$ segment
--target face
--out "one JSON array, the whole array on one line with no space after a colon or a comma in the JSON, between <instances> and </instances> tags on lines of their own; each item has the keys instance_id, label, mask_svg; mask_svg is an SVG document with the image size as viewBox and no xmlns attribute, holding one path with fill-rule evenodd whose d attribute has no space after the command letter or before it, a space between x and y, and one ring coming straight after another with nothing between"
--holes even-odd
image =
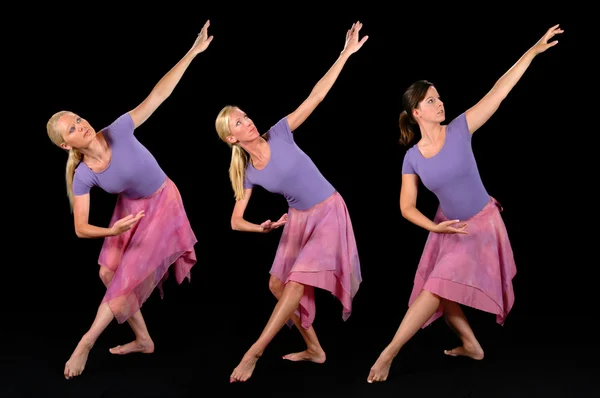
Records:
<instances>
[{"instance_id":1,"label":"face","mask_svg":"<svg viewBox=\"0 0 600 398\"><path fill-rule=\"evenodd\" d=\"M255 140L260 136L252 120L243 111L236 107L229 116L229 127L232 134L227 139L228 142L232 144L239 142L243 143Z\"/></svg>"},{"instance_id":2,"label":"face","mask_svg":"<svg viewBox=\"0 0 600 398\"><path fill-rule=\"evenodd\" d=\"M95 131L86 120L75 114L71 113L66 113L57 121L57 128L60 132L64 141L60 146L65 149L76 148L83 148L88 146L94 139L96 135Z\"/></svg>"},{"instance_id":3,"label":"face","mask_svg":"<svg viewBox=\"0 0 600 398\"><path fill-rule=\"evenodd\" d=\"M417 108L413 110L413 115L416 120L421 120L424 122L433 122L440 123L445 120L445 116L444 105L435 87L431 86L428 90L424 99L419 104Z\"/></svg>"}]
</instances>

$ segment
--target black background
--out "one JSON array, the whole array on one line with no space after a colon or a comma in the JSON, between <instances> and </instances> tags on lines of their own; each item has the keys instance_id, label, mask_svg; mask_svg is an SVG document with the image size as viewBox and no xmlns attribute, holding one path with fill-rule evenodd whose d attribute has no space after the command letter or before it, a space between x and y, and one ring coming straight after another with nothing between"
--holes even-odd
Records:
<instances>
[{"instance_id":1,"label":"black background","mask_svg":"<svg viewBox=\"0 0 600 398\"><path fill-rule=\"evenodd\" d=\"M93 397L245 396L256 393L266 396L427 396L442 393L452 396L588 396L597 385L595 312L595 257L585 259L587 217L596 206L594 197L580 181L591 144L597 99L585 81L582 25L563 8L526 14L511 8L467 9L414 4L345 6L331 11L298 3L272 8L225 4L209 7L193 4L134 7L89 5L90 9L68 8L39 10L47 19L35 25L36 38L19 49L32 59L18 65L27 75L16 100L24 100L29 112L7 137L27 137L10 156L22 157L14 173L22 185L5 194L27 220L8 251L15 256L5 281L5 322L6 396L43 395ZM487 355L483 362L444 357L442 351L459 343L441 320L418 333L396 358L388 382L377 386L365 383L371 365L391 339L404 314L427 233L401 217L398 204L404 149L397 144L401 93L416 79L432 80L445 103L448 122L477 102L529 47L557 22L565 29L557 46L538 56L492 118L473 137L473 148L486 189L504 205L503 214L519 270L514 282L516 303L503 328L492 315L467 309L466 313ZM157 349L153 355L110 356L107 348L132 340L130 327L113 322L98 340L82 376L68 382L62 378L63 366L83 333L90 326L105 289L98 277L97 258L103 241L76 238L64 186L65 154L46 138L45 123L54 112L67 108L85 117L98 130L140 103L164 74L187 52L207 18L211 20L212 45L195 59L172 94L136 133L180 190L191 223L199 240L191 284L176 285L173 277L166 283L164 301L154 292L142 310ZM280 356L303 348L300 334L284 327L269 346L248 383L229 386L228 376L263 328L276 302L268 290L269 271L282 230L264 235L231 231L229 221L234 202L228 176L230 149L218 139L213 121L224 104L236 104L251 116L261 133L296 108L342 51L346 31L356 19L364 24L361 34L370 37L362 49L351 57L327 97L295 134L296 141L344 197L353 222L361 260L363 281L348 322L341 321L341 305L329 294L318 290L315 328L329 359L324 365L284 362ZM253 222L279 218L287 209L286 199L256 188L245 215ZM116 198L97 189L92 194L90 223L107 226ZM417 207L432 218L438 205L435 196L421 186ZM20 216L8 207L7 216Z\"/></svg>"}]
</instances>

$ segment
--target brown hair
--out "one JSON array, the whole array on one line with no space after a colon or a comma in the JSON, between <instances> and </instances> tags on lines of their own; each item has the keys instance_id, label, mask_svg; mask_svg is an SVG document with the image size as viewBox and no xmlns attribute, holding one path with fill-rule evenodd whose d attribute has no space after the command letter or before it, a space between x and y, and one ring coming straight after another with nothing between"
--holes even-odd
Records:
<instances>
[{"instance_id":1,"label":"brown hair","mask_svg":"<svg viewBox=\"0 0 600 398\"><path fill-rule=\"evenodd\" d=\"M417 81L407 88L403 95L402 100L403 109L400 115L399 120L400 136L399 143L402 145L408 146L413 140L415 136L419 131L417 123L413 120L412 110L417 108L420 102L424 99L429 88L434 84L426 80Z\"/></svg>"}]
</instances>

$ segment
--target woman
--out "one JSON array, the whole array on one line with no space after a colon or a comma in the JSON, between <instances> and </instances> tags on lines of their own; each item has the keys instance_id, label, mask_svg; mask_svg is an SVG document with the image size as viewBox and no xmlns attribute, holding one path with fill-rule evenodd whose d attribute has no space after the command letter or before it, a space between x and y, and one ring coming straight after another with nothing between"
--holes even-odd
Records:
<instances>
[{"instance_id":1,"label":"woman","mask_svg":"<svg viewBox=\"0 0 600 398\"><path fill-rule=\"evenodd\" d=\"M403 96L403 111L400 116L401 144L408 145L419 131L422 139L407 151L403 162L400 204L402 215L411 222L430 231L416 274L407 312L390 344L384 349L371 369L367 379L369 383L386 381L393 360L403 346L420 328L424 328L443 314L447 323L458 334L463 346L444 352L451 356L465 356L478 360L483 359L484 352L471 329L459 304L495 314L498 323L502 325L514 302L512 280L517 272L509 239L500 214L502 209L497 201L488 194L481 181L471 146L472 134L489 119L522 76L535 56L556 45L558 41L548 42L552 37L563 32L557 25L549 29L543 37L532 47L499 79L491 90L475 105L446 125L441 124L445 119L444 106L433 84L427 81L417 81L408 88ZM416 207L418 182L419 177L427 188L437 196L440 205L433 221L424 216Z\"/></svg>"},{"instance_id":2,"label":"woman","mask_svg":"<svg viewBox=\"0 0 600 398\"><path fill-rule=\"evenodd\" d=\"M190 276L191 269L196 262L194 246L197 241L189 222L177 187L166 175L154 157L134 136L134 130L147 120L172 92L194 58L208 47L213 38L207 35L209 25L207 21L190 50L156 85L143 102L134 109L122 115L107 127L97 133L87 121L73 112L61 111L53 115L47 123L47 132L52 142L69 153L66 171L67 192L74 217L75 232L79 238L105 238L99 258L100 276L107 290L90 329L84 334L65 366L64 375L67 380L83 373L89 352L100 335L115 317L119 324L128 321L135 334L135 341L109 350L114 354L126 354L134 352L153 353L154 346L140 311L142 305L156 287L167 277L169 268L172 264L178 284ZM95 185L108 192L119 195L109 227L105 228L89 224L90 190Z\"/></svg>"},{"instance_id":3,"label":"woman","mask_svg":"<svg viewBox=\"0 0 600 398\"><path fill-rule=\"evenodd\" d=\"M306 100L292 113L281 119L262 137L250 118L241 109L231 106L223 107L216 120L216 129L219 137L232 148L230 177L236 200L231 219L232 228L239 231L268 232L285 225L271 271L269 286L278 302L262 334L245 354L230 376L230 382L247 381L251 376L257 361L275 335L290 318L301 333L307 345L306 351L287 355L283 358L293 361L310 361L321 364L327 359L312 326L315 314L314 287L333 293L342 303L344 321L350 316L352 302L361 281L359 258L350 218L342 197L322 175L309 157L295 144L293 132L305 121L330 90L350 56L361 48L369 36L358 39L362 23L356 22L347 33L344 48L335 63L315 86ZM276 222L266 221L259 225L244 220L244 213L253 189L257 185L271 192L281 194L287 199L289 211Z\"/></svg>"}]
</instances>

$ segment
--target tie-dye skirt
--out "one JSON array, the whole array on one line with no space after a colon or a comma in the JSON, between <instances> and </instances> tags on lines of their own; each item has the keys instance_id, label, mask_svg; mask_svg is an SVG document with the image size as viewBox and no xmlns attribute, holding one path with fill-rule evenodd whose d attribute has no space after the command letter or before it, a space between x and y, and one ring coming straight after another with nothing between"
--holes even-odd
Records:
<instances>
[{"instance_id":1,"label":"tie-dye skirt","mask_svg":"<svg viewBox=\"0 0 600 398\"><path fill-rule=\"evenodd\" d=\"M191 269L196 262L196 255L193 247L197 240L188 220L179 191L174 183L168 177L164 184L151 196L139 199L131 199L119 194L110 224L111 226L118 220L129 215L135 215L143 209L146 215L129 230L117 236L106 237L98 260L99 264L110 269L115 273L102 301L107 302L117 321L121 324L141 308L157 285L163 298L162 283L168 278L168 271L171 265L178 285L186 278L189 282Z\"/></svg>"},{"instance_id":2,"label":"tie-dye skirt","mask_svg":"<svg viewBox=\"0 0 600 398\"><path fill-rule=\"evenodd\" d=\"M418 266L411 295L409 301L409 307L423 289L435 294L445 299L496 315L496 322L502 326L514 303L515 298L512 284L512 280L516 274L516 267L510 242L505 226L500 214L503 207L491 196L489 203L478 213L469 219L459 222L467 224L468 234L450 234L430 233ZM433 221L437 223L448 220L439 208ZM443 314L440 308L423 326L423 329Z\"/></svg>"},{"instance_id":3,"label":"tie-dye skirt","mask_svg":"<svg viewBox=\"0 0 600 398\"><path fill-rule=\"evenodd\" d=\"M316 309L315 305L314 288L321 288L333 294L342 304L342 320L348 320L352 310L352 302L362 280L358 252L351 221L344 200L339 193L335 192L329 198L307 210L302 211L290 208L288 212L288 220L285 224L273 264L270 273L284 283L294 281L305 285L304 294L296 311L304 328L308 329L314 321Z\"/></svg>"}]
</instances>

